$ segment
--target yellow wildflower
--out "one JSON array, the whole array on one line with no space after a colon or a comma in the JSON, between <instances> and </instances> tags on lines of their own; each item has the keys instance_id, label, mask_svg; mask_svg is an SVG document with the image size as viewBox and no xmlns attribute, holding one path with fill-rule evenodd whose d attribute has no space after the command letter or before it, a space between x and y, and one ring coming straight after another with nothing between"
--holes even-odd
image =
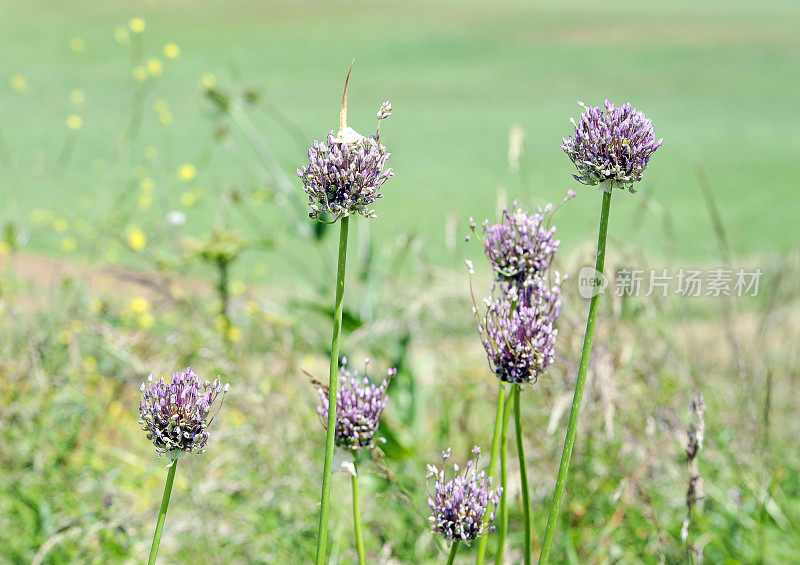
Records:
<instances>
[{"instance_id":1,"label":"yellow wildflower","mask_svg":"<svg viewBox=\"0 0 800 565\"><path fill-rule=\"evenodd\" d=\"M135 18L130 19L128 26L132 33L140 34L143 33L146 27L146 24L143 18L137 17L133 17Z\"/></svg>"},{"instance_id":2,"label":"yellow wildflower","mask_svg":"<svg viewBox=\"0 0 800 565\"><path fill-rule=\"evenodd\" d=\"M197 169L193 164L189 163L185 163L179 166L177 173L181 181L190 182L196 177L197 173Z\"/></svg>"},{"instance_id":3,"label":"yellow wildflower","mask_svg":"<svg viewBox=\"0 0 800 565\"><path fill-rule=\"evenodd\" d=\"M126 233L127 243L130 248L135 251L139 251L144 248L147 242L147 238L143 231L138 226L131 226L127 228Z\"/></svg>"},{"instance_id":4,"label":"yellow wildflower","mask_svg":"<svg viewBox=\"0 0 800 565\"><path fill-rule=\"evenodd\" d=\"M76 131L82 128L83 122L81 116L76 114L72 114L67 117L66 121L67 127L71 130Z\"/></svg>"},{"instance_id":5,"label":"yellow wildflower","mask_svg":"<svg viewBox=\"0 0 800 565\"><path fill-rule=\"evenodd\" d=\"M166 58L171 59L175 59L179 57L181 52L179 47L174 43L167 43L163 48L163 53Z\"/></svg>"}]
</instances>

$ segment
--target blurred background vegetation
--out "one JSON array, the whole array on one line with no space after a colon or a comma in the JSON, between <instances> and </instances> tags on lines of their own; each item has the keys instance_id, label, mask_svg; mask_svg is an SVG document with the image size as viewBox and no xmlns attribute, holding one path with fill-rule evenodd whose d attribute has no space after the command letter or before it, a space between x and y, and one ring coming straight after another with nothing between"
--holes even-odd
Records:
<instances>
[{"instance_id":1,"label":"blurred background vegetation","mask_svg":"<svg viewBox=\"0 0 800 565\"><path fill-rule=\"evenodd\" d=\"M181 465L160 554L164 563L291 563L308 561L313 551L323 433L314 411L317 396L304 371L323 376L329 340L335 237L309 220L297 175L309 143L335 127L345 68L356 57L350 88L350 123L369 132L379 103L390 98L396 111L382 128L397 176L386 183L377 221L357 220L351 245L343 351L356 363L368 355L377 371L398 366L382 431L388 439L382 461L366 467L362 498L371 563L435 563L443 560L425 522L424 465L450 444L463 459L474 442L488 448L496 385L475 335L464 258L475 261L477 294L488 293L489 276L477 244L465 244L469 216L495 218L499 207L516 199L526 208L560 200L572 183L570 163L559 146L582 102L629 101L648 115L664 140L637 195L618 194L611 212L609 268L761 268L760 296L740 298L611 298L603 301L592 371L554 563L675 563L687 560L680 533L686 502L685 438L689 403L696 390L706 398L706 443L698 459L707 498L692 519L691 540L711 563L793 563L800 552L800 461L796 450L800 273L794 167L799 151L800 6L789 0L668 3L557 1L298 2L185 0L134 2L15 0L0 5L0 544L0 563L135 563L147 552L165 471L136 423L139 382L189 364L202 375L223 374L233 385L206 454ZM568 283L560 328L559 359L546 378L523 395L537 548L556 471L587 304ZM561 271L574 276L592 258L599 194L583 188L557 215ZM336 482L331 562L353 561L346 481ZM513 498L510 559L519 560L517 492Z\"/></svg>"}]
</instances>

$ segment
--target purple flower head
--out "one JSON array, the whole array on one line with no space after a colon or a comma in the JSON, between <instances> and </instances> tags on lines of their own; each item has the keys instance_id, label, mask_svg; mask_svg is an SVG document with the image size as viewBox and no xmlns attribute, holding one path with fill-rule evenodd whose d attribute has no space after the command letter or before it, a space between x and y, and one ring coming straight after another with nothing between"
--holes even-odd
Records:
<instances>
[{"instance_id":1,"label":"purple flower head","mask_svg":"<svg viewBox=\"0 0 800 565\"><path fill-rule=\"evenodd\" d=\"M535 276L519 291L513 286L501 287L500 297L486 299L487 309L478 328L492 369L498 378L505 382L520 384L535 383L538 378L555 360L555 346L557 331L555 324L560 312L561 301L560 275L556 272L552 286L544 276Z\"/></svg>"},{"instance_id":2,"label":"purple flower head","mask_svg":"<svg viewBox=\"0 0 800 565\"><path fill-rule=\"evenodd\" d=\"M220 393L225 394L229 389L229 384L222 385L219 376L212 382L201 380L190 367L185 371L174 374L168 384L164 378L154 381L152 375L141 386L140 411L142 430L147 432L147 437L155 445L157 452L175 455L195 451L202 454L209 437L208 428L214 417L209 418L212 406Z\"/></svg>"},{"instance_id":3,"label":"purple flower head","mask_svg":"<svg viewBox=\"0 0 800 565\"><path fill-rule=\"evenodd\" d=\"M431 515L428 519L433 531L449 541L464 541L468 546L473 540L495 529L491 524L495 516L491 506L497 504L503 488L492 489L492 477L487 477L484 471L477 472L480 450L476 445L472 451L476 458L467 462L463 474L459 474L459 466L454 464L454 477L447 481L445 470L445 463L451 452L450 447L442 453L442 469L430 464L427 468L427 479L434 478L433 493L429 492L428 504L431 510Z\"/></svg>"},{"instance_id":4,"label":"purple flower head","mask_svg":"<svg viewBox=\"0 0 800 565\"><path fill-rule=\"evenodd\" d=\"M380 127L374 136L366 137L347 126L347 93L348 73L342 103L339 132L335 136L333 131L329 132L325 142L315 140L308 152L309 164L297 171L309 200L310 218L318 218L321 213L329 214L334 222L339 219L357 213L367 217L377 217L376 211L369 207L381 196L380 190L385 181L394 174L391 168L383 169L390 155L380 141ZM391 113L391 102L385 101L378 112L379 123Z\"/></svg>"},{"instance_id":5,"label":"purple flower head","mask_svg":"<svg viewBox=\"0 0 800 565\"><path fill-rule=\"evenodd\" d=\"M552 203L543 209L538 207L536 212L531 214L519 209L510 213L508 207L504 208L500 223L490 225L488 219L483 222L483 232L480 237L488 260L499 281L514 282L521 287L531 277L548 269L561 242L554 238L556 227L549 225L553 210Z\"/></svg>"},{"instance_id":6,"label":"purple flower head","mask_svg":"<svg viewBox=\"0 0 800 565\"><path fill-rule=\"evenodd\" d=\"M650 156L661 146L663 138L656 140L651 121L628 103L618 107L606 99L605 104L605 113L601 107L588 108L582 102L578 103L585 110L576 125L574 118L570 121L575 127L574 135L568 138L562 138L562 148L573 162L580 174L572 176L586 185L600 185L601 189L610 192L612 187L627 188L634 193L634 183L641 180L649 162Z\"/></svg>"},{"instance_id":7,"label":"purple flower head","mask_svg":"<svg viewBox=\"0 0 800 565\"><path fill-rule=\"evenodd\" d=\"M366 377L360 378L357 369L352 372L347 368L347 359L343 358L340 370L336 417L335 442L337 446L357 451L365 448L373 449L375 440L386 441L382 438L374 438L382 414L387 405L388 399L386 392L388 385L387 379L391 379L396 373L396 369L388 369L387 378L383 380L380 386L371 383ZM327 391L319 389L321 404L316 411L325 427L329 405Z\"/></svg>"},{"instance_id":8,"label":"purple flower head","mask_svg":"<svg viewBox=\"0 0 800 565\"><path fill-rule=\"evenodd\" d=\"M392 108L391 101L387 100L381 106L377 114L377 119L382 120L388 118L392 112Z\"/></svg>"}]
</instances>

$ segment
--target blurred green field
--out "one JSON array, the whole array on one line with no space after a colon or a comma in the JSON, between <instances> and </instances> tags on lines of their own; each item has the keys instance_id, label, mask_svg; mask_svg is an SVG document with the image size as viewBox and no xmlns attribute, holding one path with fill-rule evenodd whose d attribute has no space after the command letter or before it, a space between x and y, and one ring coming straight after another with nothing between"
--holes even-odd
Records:
<instances>
[{"instance_id":1,"label":"blurred green field","mask_svg":"<svg viewBox=\"0 0 800 565\"><path fill-rule=\"evenodd\" d=\"M306 143L335 126L343 75L351 58L357 58L351 86L351 123L363 131L374 127L374 112L382 100L391 97L396 111L384 127L397 175L385 188L376 235L383 240L406 230L423 237L429 257L452 266L464 255L445 246L446 218L457 224L460 243L469 216L489 215L497 199L539 204L559 199L571 182L569 162L558 147L578 109L576 100L599 105L605 97L631 101L649 114L665 144L653 160L642 190L654 199L648 211L636 213L644 198L617 197L610 236L621 242L635 240L652 253L705 262L717 257L694 169L700 165L709 178L736 252L748 257L785 252L798 242L794 163L800 151L800 116L794 110L800 102L800 6L795 2L615 3L563 2L427 2L225 2L198 1L115 3L82 0L71 3L38 0L0 5L0 75L7 81L0 91L2 217L30 226L30 210L41 208L90 220L112 204L147 145L162 147L155 179L159 197L147 215L155 219L179 204L184 187L173 174L181 162L202 163L196 183L203 195L212 196L225 186L252 186L256 177L213 141L214 118L198 84L203 73L213 73L222 88L237 83L258 88L265 100L296 126L287 130L261 109L251 115L298 190L293 171L303 160ZM181 57L164 63L164 74L147 83L142 132L124 153L117 142L129 118L135 84L131 76L131 46L116 43L113 30L135 16L144 17L147 27L141 38L143 59L162 57L162 45L172 41L181 47ZM560 229L567 253L583 242L587 224L596 223L596 197L584 193L561 214ZM517 122L528 134L520 174L509 173L507 161L508 131ZM65 171L53 175L68 132L64 120L75 112L85 121ZM188 208L190 230L208 222L217 206L213 197ZM159 125L153 103L164 99L175 120L168 126ZM26 93L13 92L6 79L21 73L30 85ZM58 253L58 245L33 232L34 248ZM71 108L70 91L83 89L86 102ZM69 48L72 38L82 38L86 51L75 53Z\"/></svg>"}]
</instances>

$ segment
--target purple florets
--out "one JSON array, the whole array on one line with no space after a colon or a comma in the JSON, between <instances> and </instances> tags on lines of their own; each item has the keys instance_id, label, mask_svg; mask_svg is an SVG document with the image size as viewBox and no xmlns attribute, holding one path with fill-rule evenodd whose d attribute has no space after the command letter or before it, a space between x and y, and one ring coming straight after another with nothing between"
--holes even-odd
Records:
<instances>
[{"instance_id":1,"label":"purple florets","mask_svg":"<svg viewBox=\"0 0 800 565\"><path fill-rule=\"evenodd\" d=\"M553 209L551 204L544 209L539 208L532 215L518 208L513 214L506 206L503 210L503 216L500 223L490 225L488 219L483 222L482 241L486 255L499 281L516 282L519 287L523 286L528 279L550 267L554 256L561 242L554 237L557 228L549 226L549 215Z\"/></svg>"},{"instance_id":2,"label":"purple florets","mask_svg":"<svg viewBox=\"0 0 800 565\"><path fill-rule=\"evenodd\" d=\"M479 328L482 339L491 367L498 378L505 382L520 384L535 383L538 378L555 360L555 344L558 331L555 325L561 306L560 296L561 292L559 275L555 273L553 284L548 284L547 278L537 275L517 294L514 287L501 287L500 297L486 299L487 309Z\"/></svg>"},{"instance_id":3,"label":"purple florets","mask_svg":"<svg viewBox=\"0 0 800 565\"><path fill-rule=\"evenodd\" d=\"M357 213L367 217L377 217L376 211L369 207L382 196L379 192L381 187L393 174L391 167L384 170L385 163L391 155L380 142L379 135L364 137L351 128L345 128L336 135L331 130L324 143L316 140L308 152L309 163L305 168L297 170L309 199L309 204L311 209L310 218L316 218L322 213L328 213L333 217L333 221ZM389 103L388 112L392 109Z\"/></svg>"},{"instance_id":4,"label":"purple florets","mask_svg":"<svg viewBox=\"0 0 800 565\"><path fill-rule=\"evenodd\" d=\"M186 371L174 374L168 384L164 378L154 381L152 375L141 386L140 412L142 429L147 432L147 438L152 441L159 453L178 454L178 452L203 452L209 436L208 427L213 419L209 417L212 406L220 393L225 394L229 389L229 384L222 385L219 376L212 382L202 380L188 367Z\"/></svg>"},{"instance_id":5,"label":"purple florets","mask_svg":"<svg viewBox=\"0 0 800 565\"><path fill-rule=\"evenodd\" d=\"M459 465L454 465L455 475L448 482L445 472L445 463L451 452L450 447L442 453L442 470L432 465L428 465L427 478L435 477L433 490L428 499L431 515L428 520L434 532L451 541L464 541L468 546L473 540L495 529L490 523L495 516L491 504L497 505L503 488L492 489L492 477L487 477L484 471L477 472L480 450L476 445L472 451L476 458L467 462L463 475L459 475Z\"/></svg>"},{"instance_id":6,"label":"purple florets","mask_svg":"<svg viewBox=\"0 0 800 565\"><path fill-rule=\"evenodd\" d=\"M387 100L381 106L377 114L377 119L382 120L388 118L392 112L392 108L391 101Z\"/></svg>"},{"instance_id":7,"label":"purple florets","mask_svg":"<svg viewBox=\"0 0 800 565\"><path fill-rule=\"evenodd\" d=\"M634 183L641 180L651 155L661 146L663 138L656 140L651 121L628 103L618 107L606 99L605 104L605 113L601 107L589 108L579 101L580 106L585 109L577 124L571 119L575 129L574 135L568 138L563 138L562 148L573 162L580 174L573 177L586 185L598 185L608 193L614 185L634 192Z\"/></svg>"},{"instance_id":8,"label":"purple florets","mask_svg":"<svg viewBox=\"0 0 800 565\"><path fill-rule=\"evenodd\" d=\"M336 416L335 442L337 446L357 451L365 448L373 449L375 440L386 441L381 438L373 438L378 428L380 418L387 405L388 399L386 392L388 385L387 379L391 379L396 373L396 369L388 369L387 378L383 380L380 386L373 385L366 377L359 379L358 370L352 372L346 368L347 361L344 357L340 371ZM325 427L329 407L327 391L319 389L321 404L316 411Z\"/></svg>"}]
</instances>

